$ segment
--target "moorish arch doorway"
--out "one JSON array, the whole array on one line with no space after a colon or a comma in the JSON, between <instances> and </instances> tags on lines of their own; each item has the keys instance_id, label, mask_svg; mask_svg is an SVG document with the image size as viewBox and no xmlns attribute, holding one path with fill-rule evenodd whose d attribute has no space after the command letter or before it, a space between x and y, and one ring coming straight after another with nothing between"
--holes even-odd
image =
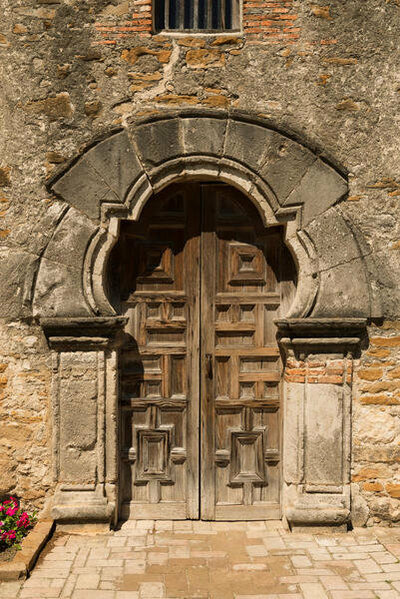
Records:
<instances>
[{"instance_id":1,"label":"moorish arch doorway","mask_svg":"<svg viewBox=\"0 0 400 599\"><path fill-rule=\"evenodd\" d=\"M122 130L105 132L58 170L47 183L48 191L59 198L49 213L54 230L24 285L24 304L41 324L52 354L52 433L53 489L51 515L58 523L115 526L120 516L141 517L154 513L157 517L250 518L259 510L262 519L280 513L292 528L319 526L346 527L352 518L352 488L350 483L352 375L353 361L365 340L367 319L383 317L381 277L370 249L347 212L342 210L348 191L347 175L320 150L310 148L293 131L291 135L253 113L190 110L164 111L128 122ZM272 321L274 311L282 360L282 397L277 401L279 362ZM199 179L224 182L245 193L210 183L172 188L173 183ZM296 293L292 303L293 276L285 245L295 260L297 270ZM280 411L284 412L282 448L278 441ZM282 486L277 477L282 463Z\"/></svg>"},{"instance_id":2,"label":"moorish arch doorway","mask_svg":"<svg viewBox=\"0 0 400 599\"><path fill-rule=\"evenodd\" d=\"M256 209L247 197L229 185L204 182L191 182L171 186L148 201L139 221L122 221L118 242L110 258L111 292L118 312L128 318L120 358L120 496L122 517L223 520L255 520L281 517L281 403L280 392L281 364L274 321L285 315L294 297L296 273L291 256L283 241L283 226L265 228Z\"/></svg>"}]
</instances>

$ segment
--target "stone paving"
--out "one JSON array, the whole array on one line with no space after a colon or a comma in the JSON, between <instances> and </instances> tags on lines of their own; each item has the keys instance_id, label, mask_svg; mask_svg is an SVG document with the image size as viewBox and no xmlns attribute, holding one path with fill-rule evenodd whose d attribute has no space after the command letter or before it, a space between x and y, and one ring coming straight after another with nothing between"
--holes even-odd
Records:
<instances>
[{"instance_id":1,"label":"stone paving","mask_svg":"<svg viewBox=\"0 0 400 599\"><path fill-rule=\"evenodd\" d=\"M22 583L13 582L0 584L0 597L24 599L58 598L65 599L254 599L400 599L400 529L357 529L351 532L337 535L288 533L279 522L228 523L149 521L131 521L122 525L120 530L102 535L57 535L40 559L29 579Z\"/></svg>"}]
</instances>

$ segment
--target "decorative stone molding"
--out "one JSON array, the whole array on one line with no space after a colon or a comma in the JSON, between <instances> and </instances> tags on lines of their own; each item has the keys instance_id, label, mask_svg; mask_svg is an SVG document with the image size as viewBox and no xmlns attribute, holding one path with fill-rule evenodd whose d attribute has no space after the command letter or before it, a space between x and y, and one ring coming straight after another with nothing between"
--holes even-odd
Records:
<instances>
[{"instance_id":1,"label":"decorative stone molding","mask_svg":"<svg viewBox=\"0 0 400 599\"><path fill-rule=\"evenodd\" d=\"M362 238L341 212L339 202L347 193L346 178L317 154L286 133L277 131L268 121L237 111L216 111L203 109L164 113L133 122L126 130L118 131L92 145L49 182L49 188L71 206L62 219L41 260L34 291L33 309L36 316L68 316L115 315L106 293L106 273L108 257L118 237L119 221L124 218L137 220L147 200L170 183L191 178L224 181L238 188L250 198L257 208L266 226L279 223L286 224L286 242L297 264L299 276L297 294L289 315L293 317L355 317L378 317L382 316L374 264Z\"/></svg>"},{"instance_id":2,"label":"decorative stone molding","mask_svg":"<svg viewBox=\"0 0 400 599\"><path fill-rule=\"evenodd\" d=\"M60 523L81 522L110 523L116 515L117 495L117 457L118 381L116 349L113 344L116 335L125 323L125 318L59 318L43 319L41 323L53 353L53 474L56 485L56 492L53 500L52 517Z\"/></svg>"},{"instance_id":3,"label":"decorative stone molding","mask_svg":"<svg viewBox=\"0 0 400 599\"><path fill-rule=\"evenodd\" d=\"M347 526L350 518L350 465L351 443L351 405L353 360L366 333L366 319L288 319L276 321L279 333L279 342L285 356L284 385L284 487L283 512L292 529L313 526Z\"/></svg>"},{"instance_id":4,"label":"decorative stone molding","mask_svg":"<svg viewBox=\"0 0 400 599\"><path fill-rule=\"evenodd\" d=\"M33 286L33 314L40 318L54 354L54 474L57 486L53 509L54 518L63 522L84 521L108 522L116 517L118 501L117 462L117 347L113 341L124 320L117 317L107 295L107 269L109 255L118 238L121 219L138 220L147 201L169 184L190 179L223 181L239 189L254 203L266 227L281 224L285 227L285 239L298 268L297 294L285 320L278 321L280 345L285 356L284 514L292 527L315 525L347 525L350 512L350 491L349 480L351 395L353 354L358 350L367 318L382 316L377 273L369 250L354 226L341 211L340 203L348 191L346 178L317 153L258 117L232 111L193 110L160 114L138 121L92 144L49 182L49 189L68 204L42 256Z\"/></svg>"}]
</instances>

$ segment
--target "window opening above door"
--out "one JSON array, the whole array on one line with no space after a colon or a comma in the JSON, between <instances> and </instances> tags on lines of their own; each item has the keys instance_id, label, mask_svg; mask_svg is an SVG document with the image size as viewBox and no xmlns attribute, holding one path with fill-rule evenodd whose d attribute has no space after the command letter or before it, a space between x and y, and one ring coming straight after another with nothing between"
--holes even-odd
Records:
<instances>
[{"instance_id":1,"label":"window opening above door","mask_svg":"<svg viewBox=\"0 0 400 599\"><path fill-rule=\"evenodd\" d=\"M177 32L181 31L200 32L211 32L238 31L240 27L240 0L154 0L154 27L156 32L165 31Z\"/></svg>"}]
</instances>

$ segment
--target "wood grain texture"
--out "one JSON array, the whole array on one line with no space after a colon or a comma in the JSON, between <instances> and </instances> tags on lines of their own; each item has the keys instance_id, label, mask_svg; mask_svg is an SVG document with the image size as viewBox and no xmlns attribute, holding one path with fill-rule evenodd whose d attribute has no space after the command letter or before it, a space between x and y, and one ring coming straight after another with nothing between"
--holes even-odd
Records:
<instances>
[{"instance_id":1,"label":"wood grain texture","mask_svg":"<svg viewBox=\"0 0 400 599\"><path fill-rule=\"evenodd\" d=\"M125 223L113 257L114 285L118 287L122 312L128 316L121 362L121 469L123 514L135 518L189 518L243 520L278 517L280 512L280 385L281 369L274 319L282 315L281 304L290 302L293 293L294 268L284 246L280 227L264 229L257 211L242 194L224 185L191 183L171 187L148 203L138 223Z\"/></svg>"}]
</instances>

